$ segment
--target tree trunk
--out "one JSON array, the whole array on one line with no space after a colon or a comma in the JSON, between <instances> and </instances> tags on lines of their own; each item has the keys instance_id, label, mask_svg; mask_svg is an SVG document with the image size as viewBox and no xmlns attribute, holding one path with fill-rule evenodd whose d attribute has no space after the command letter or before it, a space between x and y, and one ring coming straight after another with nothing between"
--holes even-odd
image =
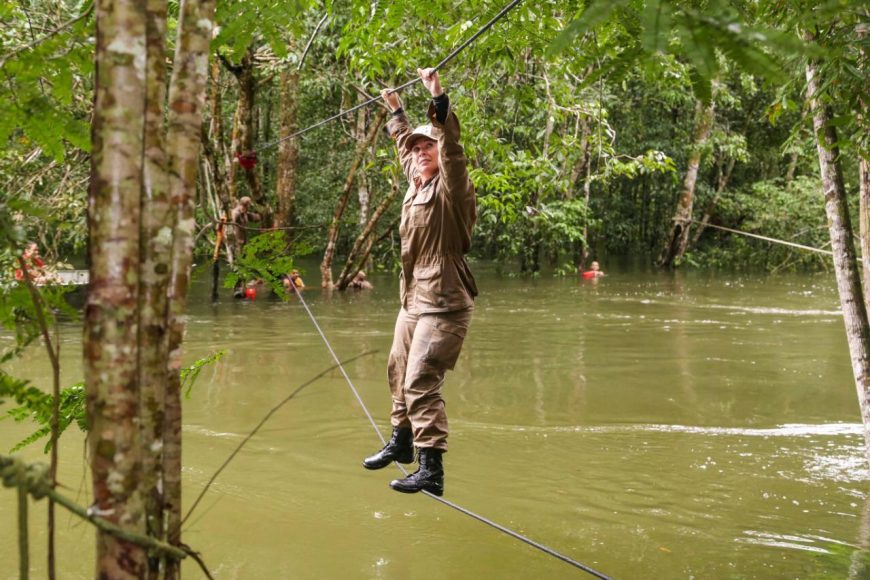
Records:
<instances>
[{"instance_id":1,"label":"tree trunk","mask_svg":"<svg viewBox=\"0 0 870 580\"><path fill-rule=\"evenodd\" d=\"M253 47L250 47L238 66L228 66L230 70L238 80L239 92L237 106L234 118L232 142L233 168L230 181L231 185L231 192L234 198L237 196L237 171L241 169L248 184L251 197L258 205L262 205L262 193L257 165L245 170L238 161L239 157L250 154L254 151L254 119L255 97L257 85L254 73L254 60Z\"/></svg>"},{"instance_id":2,"label":"tree trunk","mask_svg":"<svg viewBox=\"0 0 870 580\"><path fill-rule=\"evenodd\" d=\"M364 140L357 143L352 162L334 213L327 236L327 243L320 268L321 274L321 288L331 289L333 285L332 281L331 266L340 227L340 221L349 201L354 178L359 167L366 154L366 150L374 141L380 128L386 117L387 111L384 107L378 114L373 121Z\"/></svg>"},{"instance_id":3,"label":"tree trunk","mask_svg":"<svg viewBox=\"0 0 870 580\"><path fill-rule=\"evenodd\" d=\"M696 105L696 123L691 151L689 156L687 169L673 222L658 261L658 265L663 268L673 267L674 261L683 257L688 245L695 189L703 149L710 134L713 122L714 106L712 100L708 105L698 101Z\"/></svg>"},{"instance_id":4,"label":"tree trunk","mask_svg":"<svg viewBox=\"0 0 870 580\"><path fill-rule=\"evenodd\" d=\"M864 296L865 308L870 308L870 162L862 158L859 162L859 215L862 268L864 276Z\"/></svg>"},{"instance_id":5,"label":"tree trunk","mask_svg":"<svg viewBox=\"0 0 870 580\"><path fill-rule=\"evenodd\" d=\"M846 194L839 159L836 130L830 123L833 116L830 107L821 101L818 94L821 81L817 62L811 60L806 67L807 95L811 109L825 199L825 207L834 258L834 266L860 409L864 427L865 445L865 456L870 464L870 324L868 324L867 311L863 298L853 239ZM804 40L812 40L812 36L804 32Z\"/></svg>"},{"instance_id":6,"label":"tree trunk","mask_svg":"<svg viewBox=\"0 0 870 580\"><path fill-rule=\"evenodd\" d=\"M358 223L361 231L364 229L369 217L370 193L368 183L365 172L360 174L357 184L357 193L360 210ZM364 139L365 133L366 123L368 116L368 109L365 106L358 111L355 137L358 141ZM362 94L358 99L362 102L365 98Z\"/></svg>"},{"instance_id":7,"label":"tree trunk","mask_svg":"<svg viewBox=\"0 0 870 580\"><path fill-rule=\"evenodd\" d=\"M279 138L283 139L279 145L277 168L276 196L278 209L275 224L279 227L292 228L295 224L295 201L299 155L299 143L296 138L286 139L285 137L294 133L297 129L298 96L299 88L299 74L297 70L288 70L281 73L280 78L281 85L279 111ZM285 236L288 242L292 239L292 231L287 230Z\"/></svg>"},{"instance_id":8,"label":"tree trunk","mask_svg":"<svg viewBox=\"0 0 870 580\"><path fill-rule=\"evenodd\" d=\"M143 182L141 209L139 303L139 358L140 416L142 464L142 488L145 500L146 532L152 537L163 540L163 428L166 379L165 369L167 353L166 324L167 292L172 249L172 237L160 234L173 221L170 210L164 123L164 107L167 93L165 60L166 22L166 3L162 0L149 0L147 4L147 63ZM148 558L148 578L157 578L160 568L158 559Z\"/></svg>"},{"instance_id":9,"label":"tree trunk","mask_svg":"<svg viewBox=\"0 0 870 580\"><path fill-rule=\"evenodd\" d=\"M90 430L88 436L95 512L111 522L136 533L145 533L141 481L140 434L137 418L139 403L138 364L138 323L139 217L142 182L143 139L146 86L146 3L129 0L100 0L97 5L96 94L92 130L92 175L88 201L90 282L85 312L84 331L84 369ZM98 532L96 577L119 579L144 577L146 568L146 549L106 533Z\"/></svg>"},{"instance_id":10,"label":"tree trunk","mask_svg":"<svg viewBox=\"0 0 870 580\"><path fill-rule=\"evenodd\" d=\"M164 440L165 506L167 521L167 539L173 545L181 545L181 390L180 371L186 308L192 258L195 224L192 201L196 188L199 155L201 144L202 111L204 106L208 68L208 58L215 6L215 0L183 0L180 9L173 73L169 96L169 113L167 141L170 163L170 195L175 218L171 275L169 291L168 330L168 376ZM166 571L166 578L177 578L180 573L179 562L168 561Z\"/></svg>"},{"instance_id":11,"label":"tree trunk","mask_svg":"<svg viewBox=\"0 0 870 580\"><path fill-rule=\"evenodd\" d=\"M214 179L214 187L220 201L220 207L223 212L228 212L232 204L232 197L228 176L233 170L232 160L227 149L223 125L223 116L221 104L222 94L220 80L221 73L220 62L216 59L209 65L210 75L210 119L208 137L203 139L204 152Z\"/></svg>"},{"instance_id":12,"label":"tree trunk","mask_svg":"<svg viewBox=\"0 0 870 580\"><path fill-rule=\"evenodd\" d=\"M721 196L730 180L737 159L732 157L728 162L727 167L721 172L717 181L717 188L712 198L707 205L702 218L696 229L691 242L693 246L697 244L701 236L707 227L712 216L712 214Z\"/></svg>"},{"instance_id":13,"label":"tree trunk","mask_svg":"<svg viewBox=\"0 0 870 580\"><path fill-rule=\"evenodd\" d=\"M360 269L366 258L357 262L358 266L353 269L353 265L364 243L370 241L373 232L383 214L389 207L399 191L399 180L395 179L392 183L390 191L381 202L355 241L353 247L349 253L344 266L339 276L336 286L339 291L344 291L350 282ZM368 256L371 250L370 244L366 249L365 255Z\"/></svg>"}]
</instances>

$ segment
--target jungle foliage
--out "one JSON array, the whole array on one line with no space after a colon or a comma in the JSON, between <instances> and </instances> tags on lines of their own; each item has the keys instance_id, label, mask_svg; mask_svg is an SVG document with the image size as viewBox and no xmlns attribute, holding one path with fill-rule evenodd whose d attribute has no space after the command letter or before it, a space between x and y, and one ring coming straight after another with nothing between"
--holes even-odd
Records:
<instances>
[{"instance_id":1,"label":"jungle foliage","mask_svg":"<svg viewBox=\"0 0 870 580\"><path fill-rule=\"evenodd\" d=\"M808 188L818 173L803 95L802 61L811 56L824 55L827 97L837 110L849 191L857 191L857 160L867 144L859 113L867 11L855 0L802 3L714 1L524 2L443 70L444 81L463 126L463 135L479 197L480 218L473 251L478 258L494 258L531 274L544 266L578 265L589 254L638 254L653 259L670 225L690 151L696 102L713 102L715 112L711 134L702 147L695 197L695 220L709 209L711 223L739 229L771 223L777 216L767 204L749 204L736 213L733 205L754 198L761 182L788 191L798 175ZM219 2L213 51L223 64L211 87L220 131L208 130L217 160L232 172L240 171L231 149L243 121L236 118L243 86L232 67L251 66L251 148L256 149L259 209L276 208L281 74L298 68L296 128L306 127L387 87L413 78L416 67L436 63L503 6L489 1L311 3L304 0L282 0L264 4ZM93 80L93 16L90 2L63 1L0 4L3 23L0 98L7 112L0 121L0 176L5 198L25 200L34 211L17 211L16 218L51 259L79 257L85 247L85 202ZM295 224L306 227L296 239L319 253L355 146L376 111L370 107L293 140L300 151L295 172ZM708 230L690 245L688 264L776 269L821 266L794 250L774 252L733 235ZM347 253L377 201L389 192L389 165L396 161L389 140L382 136L368 151L349 206L340 217L337 255ZM751 231L815 245L806 227L825 225L820 205L795 203L792 218L775 231ZM373 267L391 270L397 262L394 231L381 237L372 254ZM421 120L427 103L418 86L402 95L411 117ZM797 22L829 32L815 44L802 41L793 31ZM210 225L216 214L205 191L198 200L197 219L201 226ZM250 192L252 180L223 175L238 186L222 203ZM394 203L380 223L393 224L400 206ZM170 4L169 28L175 27L177 6ZM203 253L211 242L208 234L200 238ZM311 37L322 16L326 23Z\"/></svg>"}]
</instances>

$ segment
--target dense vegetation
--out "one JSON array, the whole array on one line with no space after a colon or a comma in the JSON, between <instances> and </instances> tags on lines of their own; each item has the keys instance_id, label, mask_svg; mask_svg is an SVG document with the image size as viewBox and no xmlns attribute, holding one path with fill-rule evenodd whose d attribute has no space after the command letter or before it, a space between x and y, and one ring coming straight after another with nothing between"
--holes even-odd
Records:
<instances>
[{"instance_id":1,"label":"dense vegetation","mask_svg":"<svg viewBox=\"0 0 870 580\"><path fill-rule=\"evenodd\" d=\"M808 14L829 26L825 42L836 78L827 84L841 133L847 192L857 194L860 127L853 119L862 80L858 37L866 17L857 1L793 5L791 15L777 4L635 2L597 3L575 20L582 8L557 1L520 4L509 16L450 63L442 75L460 118L479 196L480 215L474 253L533 273L548 264L570 272L590 250L597 254L632 254L657 259L673 220L692 151L701 150L691 219L820 247L827 243L813 137L804 96L803 62L821 46L803 42L788 28ZM436 63L502 7L490 2L356 3L325 6L287 0L260 6L231 2L218 4L208 131L212 180L200 178L197 220L200 227L211 225L216 214L209 188L215 189L224 207L241 195L252 195L271 223L302 227L291 239L321 255L356 149L379 110L370 106L290 141L298 157L282 156L279 138L349 107L387 86L408 80L417 66ZM0 11L5 26L0 137L5 145L0 164L5 201L25 226L25 237L36 238L50 257L67 261L82 254L86 240L85 198L88 185L88 127L93 101L93 23L88 4L65 2L6 3ZM687 252L676 261L702 266L735 265L775 269L826 266L819 256L692 224ZM391 144L382 133L364 153L336 234L336 255L343 259L376 207L399 184ZM389 269L396 263L396 233L383 235L395 222L399 203L392 203L371 235L376 266ZM407 109L421 120L426 101L418 85L404 95ZM259 161L251 171L242 170L233 155L256 150ZM697 138L699 111L713 111L708 136ZM202 252L211 244L208 233L199 238ZM328 17L307 47L322 16Z\"/></svg>"}]
</instances>

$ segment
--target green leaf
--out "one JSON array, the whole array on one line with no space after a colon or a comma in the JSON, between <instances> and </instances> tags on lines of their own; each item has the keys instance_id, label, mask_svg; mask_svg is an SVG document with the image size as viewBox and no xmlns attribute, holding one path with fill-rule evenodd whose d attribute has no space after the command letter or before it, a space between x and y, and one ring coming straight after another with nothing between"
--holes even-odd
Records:
<instances>
[{"instance_id":1,"label":"green leaf","mask_svg":"<svg viewBox=\"0 0 870 580\"><path fill-rule=\"evenodd\" d=\"M683 44L683 52L692 64L701 78L705 79L708 84L711 79L715 77L718 71L718 65L714 47L710 41L710 36L705 33L703 24L697 20L686 19L678 24L677 28L680 33ZM696 83L693 78L693 86Z\"/></svg>"},{"instance_id":2,"label":"green leaf","mask_svg":"<svg viewBox=\"0 0 870 580\"><path fill-rule=\"evenodd\" d=\"M671 25L671 8L665 0L649 0L646 5L641 15L643 27L643 32L641 38L642 45L645 50L651 53L665 52L668 44Z\"/></svg>"},{"instance_id":3,"label":"green leaf","mask_svg":"<svg viewBox=\"0 0 870 580\"><path fill-rule=\"evenodd\" d=\"M575 39L581 37L590 30L607 21L616 8L626 5L628 0L618 0L612 1L600 0L587 6L580 17L569 23L566 27L552 42L546 51L549 56L553 56L565 51Z\"/></svg>"},{"instance_id":4,"label":"green leaf","mask_svg":"<svg viewBox=\"0 0 870 580\"><path fill-rule=\"evenodd\" d=\"M690 77L693 91L697 99L707 105L712 99L712 82L710 78L703 76L697 68L693 67L690 70Z\"/></svg>"}]
</instances>

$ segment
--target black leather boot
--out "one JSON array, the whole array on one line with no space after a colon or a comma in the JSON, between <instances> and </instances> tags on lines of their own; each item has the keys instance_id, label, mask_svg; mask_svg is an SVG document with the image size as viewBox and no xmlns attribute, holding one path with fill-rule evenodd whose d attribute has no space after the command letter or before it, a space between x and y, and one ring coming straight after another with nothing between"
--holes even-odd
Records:
<instances>
[{"instance_id":1,"label":"black leather boot","mask_svg":"<svg viewBox=\"0 0 870 580\"><path fill-rule=\"evenodd\" d=\"M405 464L412 463L414 459L413 437L411 429L406 427L400 428L394 427L391 438L387 443L380 451L373 455L364 459L363 465L366 469L375 470L385 467L394 461Z\"/></svg>"},{"instance_id":2,"label":"black leather boot","mask_svg":"<svg viewBox=\"0 0 870 580\"><path fill-rule=\"evenodd\" d=\"M439 497L443 495L443 483L444 473L442 461L443 450L431 448L420 448L419 453L419 469L414 473L400 480L394 480L389 484L394 490L405 493L415 493L425 490Z\"/></svg>"}]
</instances>

